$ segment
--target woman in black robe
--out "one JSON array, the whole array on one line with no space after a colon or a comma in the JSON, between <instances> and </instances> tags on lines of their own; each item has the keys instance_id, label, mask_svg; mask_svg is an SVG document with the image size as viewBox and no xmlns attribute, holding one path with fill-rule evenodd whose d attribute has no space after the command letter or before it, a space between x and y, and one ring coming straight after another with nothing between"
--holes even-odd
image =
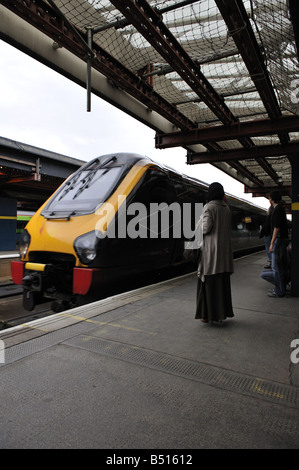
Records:
<instances>
[{"instance_id":1,"label":"woman in black robe","mask_svg":"<svg viewBox=\"0 0 299 470\"><path fill-rule=\"evenodd\" d=\"M234 271L233 264L233 257L231 239L231 213L229 208L225 201L224 191L221 183L212 183L209 188L207 198L207 203L204 208L203 217L203 242L201 259L199 263L198 270L197 302L195 318L199 319L204 322L215 321L221 321L229 317L234 317L232 304L230 276Z\"/></svg>"}]
</instances>

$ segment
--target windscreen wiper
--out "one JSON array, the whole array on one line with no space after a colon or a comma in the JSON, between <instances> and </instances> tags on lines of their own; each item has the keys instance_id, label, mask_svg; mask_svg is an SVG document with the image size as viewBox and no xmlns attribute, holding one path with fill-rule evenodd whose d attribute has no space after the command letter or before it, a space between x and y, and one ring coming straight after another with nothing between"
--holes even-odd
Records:
<instances>
[{"instance_id":1,"label":"windscreen wiper","mask_svg":"<svg viewBox=\"0 0 299 470\"><path fill-rule=\"evenodd\" d=\"M90 171L89 175L82 181L82 185L78 188L77 192L74 194L73 199L75 199L84 189L88 187L90 182L91 182L98 170L103 169L107 164L118 159L114 156L110 158L101 163L100 165L93 168L87 169L84 170L86 171ZM107 167L106 171L103 172L101 176L103 176L110 169L108 168Z\"/></svg>"},{"instance_id":2,"label":"windscreen wiper","mask_svg":"<svg viewBox=\"0 0 299 470\"><path fill-rule=\"evenodd\" d=\"M63 191L61 195L58 199L59 202L70 190L74 189L74 186L77 182L81 174L80 170L76 176L74 175L73 179L69 181L66 182L66 184L67 188Z\"/></svg>"},{"instance_id":3,"label":"windscreen wiper","mask_svg":"<svg viewBox=\"0 0 299 470\"><path fill-rule=\"evenodd\" d=\"M71 216L76 214L76 211L69 212L60 212L52 211L51 213L46 216L44 216L47 220L51 219L58 220L68 220L72 217Z\"/></svg>"}]
</instances>

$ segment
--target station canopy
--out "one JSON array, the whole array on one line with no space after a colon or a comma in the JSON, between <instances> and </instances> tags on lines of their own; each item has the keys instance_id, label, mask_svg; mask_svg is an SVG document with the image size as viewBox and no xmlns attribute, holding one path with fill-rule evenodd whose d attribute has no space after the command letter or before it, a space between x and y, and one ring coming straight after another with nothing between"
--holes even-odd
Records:
<instances>
[{"instance_id":1,"label":"station canopy","mask_svg":"<svg viewBox=\"0 0 299 470\"><path fill-rule=\"evenodd\" d=\"M161 149L179 146L187 149L187 164L211 163L245 184L245 190L257 196L268 195L272 189L280 189L286 204L290 204L292 175L290 160L299 147L299 82L298 51L299 9L297 0L247 0L199 0L195 1L165 0L47 0L13 0L0 0L1 4L22 16L49 35L61 46L67 48L104 74L113 84L168 120L173 126L173 132L156 134L156 147ZM40 24L33 17L39 8ZM31 16L26 13L26 8L31 10Z\"/></svg>"}]
</instances>

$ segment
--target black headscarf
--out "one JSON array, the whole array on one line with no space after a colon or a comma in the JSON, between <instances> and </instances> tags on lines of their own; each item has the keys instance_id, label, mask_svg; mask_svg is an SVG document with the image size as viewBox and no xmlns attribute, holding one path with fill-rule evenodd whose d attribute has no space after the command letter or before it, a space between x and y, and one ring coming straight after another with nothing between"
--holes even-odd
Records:
<instances>
[{"instance_id":1,"label":"black headscarf","mask_svg":"<svg viewBox=\"0 0 299 470\"><path fill-rule=\"evenodd\" d=\"M213 182L209 187L207 195L207 202L214 200L222 200L224 196L224 191L223 187L220 183L216 182Z\"/></svg>"}]
</instances>

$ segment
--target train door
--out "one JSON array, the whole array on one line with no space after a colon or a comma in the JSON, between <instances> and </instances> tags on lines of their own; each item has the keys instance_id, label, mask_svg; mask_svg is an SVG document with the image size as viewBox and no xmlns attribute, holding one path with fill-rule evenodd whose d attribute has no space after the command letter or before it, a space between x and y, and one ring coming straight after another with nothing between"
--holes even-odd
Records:
<instances>
[{"instance_id":1,"label":"train door","mask_svg":"<svg viewBox=\"0 0 299 470\"><path fill-rule=\"evenodd\" d=\"M149 169L142 182L132 198L128 202L126 210L127 235L125 240L121 242L122 250L119 254L122 260L122 265L129 265L151 269L169 265L172 259L174 247L173 229L174 219L178 214L173 214L171 208L171 204L177 201L174 189L169 180L167 173L158 169Z\"/></svg>"}]
</instances>

